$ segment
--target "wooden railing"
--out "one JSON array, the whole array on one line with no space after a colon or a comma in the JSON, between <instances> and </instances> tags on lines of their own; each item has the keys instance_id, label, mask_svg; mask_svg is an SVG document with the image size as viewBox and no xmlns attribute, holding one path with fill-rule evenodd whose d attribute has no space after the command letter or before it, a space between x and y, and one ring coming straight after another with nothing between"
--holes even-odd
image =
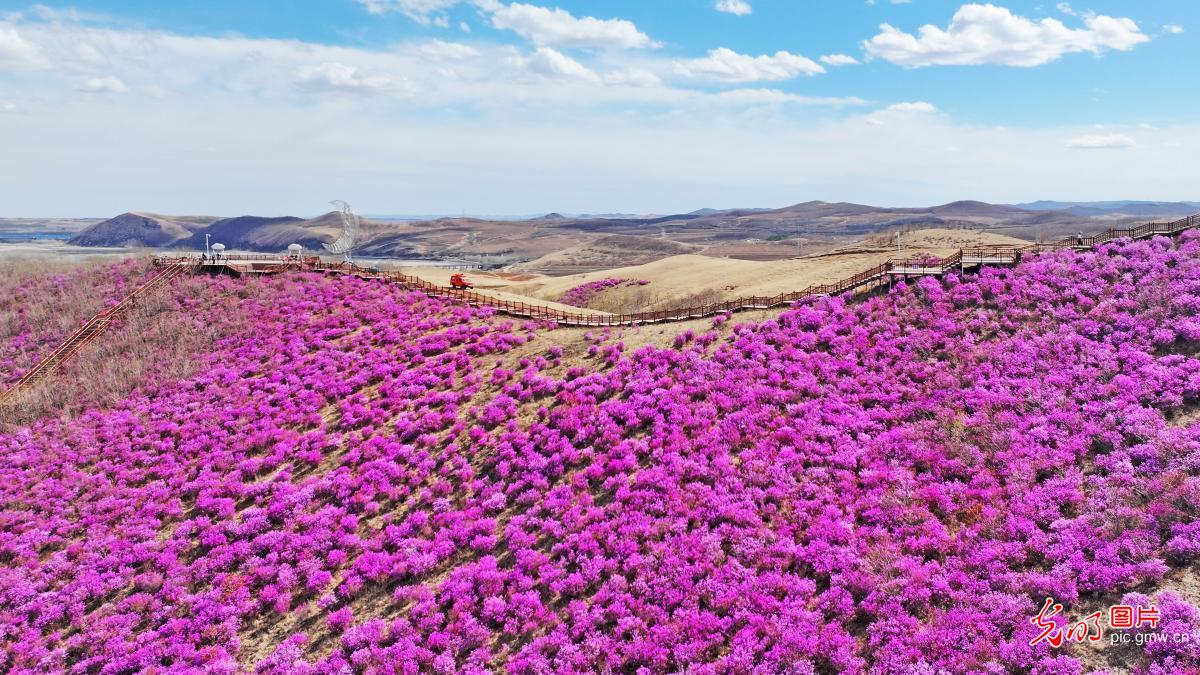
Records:
<instances>
[{"instance_id":1,"label":"wooden railing","mask_svg":"<svg viewBox=\"0 0 1200 675\"><path fill-rule=\"evenodd\" d=\"M47 378L64 363L78 353L81 349L104 333L113 322L123 316L136 302L139 297L145 296L164 286L185 271L187 267L175 265L167 268L129 293L116 304L100 312L73 333L50 354L40 360L6 391L0 394L0 403L15 396L18 392Z\"/></svg>"},{"instance_id":2,"label":"wooden railing","mask_svg":"<svg viewBox=\"0 0 1200 675\"><path fill-rule=\"evenodd\" d=\"M1025 255L1065 249L1085 249L1120 238L1138 239L1158 235L1174 235L1200 225L1200 214L1167 223L1148 223L1129 229L1112 229L1096 235L1071 237L1058 242L1017 246L984 246L962 249L945 258L924 255L893 259L844 279L826 284L814 284L804 289L771 296L749 296L723 302L684 308L621 314L605 314L567 311L539 304L504 300L473 291L439 286L418 277L391 271L379 271L350 263L325 261L315 256L299 258L258 254L246 255L159 257L153 262L164 271L131 292L115 305L101 312L70 336L53 352L41 360L5 392L0 393L0 403L12 399L17 392L46 378L87 344L94 340L131 307L138 297L154 291L184 272L205 269L227 270L238 273L271 273L292 270L308 270L331 274L345 274L403 285L431 296L487 307L512 316L551 321L566 326L593 327L618 327L698 319L720 314L785 306L811 297L868 292L897 278L942 275L957 268L1016 264Z\"/></svg>"},{"instance_id":3,"label":"wooden railing","mask_svg":"<svg viewBox=\"0 0 1200 675\"><path fill-rule=\"evenodd\" d=\"M939 276L951 270L988 265L1008 265L1017 263L1023 255L1066 249L1085 249L1120 238L1142 238L1158 235L1172 235L1200 225L1200 216L1194 216L1167 223L1147 223L1134 228L1109 230L1096 235L1071 237L1057 242L1016 246L1008 245L980 246L962 249L944 258L927 255L895 258L845 279L825 284L814 284L804 289L771 296L749 296L723 302L683 308L632 313L610 314L567 311L541 304L504 300L473 291L440 286L415 276L389 271L372 270L352 263L324 261L315 257L300 259L263 256L237 256L229 259L227 265L234 272L266 272L297 268L397 283L434 297L450 299L477 306L486 306L504 314L531 319L553 321L564 326L595 327L619 327L697 319L724 313L773 308L792 304L810 297L868 292L897 278L921 276ZM160 264L197 264L193 258L161 259ZM274 265L255 265L253 269L238 265L243 261L259 262L265 259L274 260ZM222 263L218 260L209 259L209 265Z\"/></svg>"},{"instance_id":4,"label":"wooden railing","mask_svg":"<svg viewBox=\"0 0 1200 675\"><path fill-rule=\"evenodd\" d=\"M845 279L826 284L814 284L804 289L772 296L750 296L724 302L684 308L626 314L592 314L566 311L542 305L504 300L471 291L442 287L419 278L394 272L371 272L343 263L322 267L323 271L349 273L366 278L377 278L405 285L433 296L453 299L477 306L487 306L509 315L551 321L567 326L598 327L616 327L698 319L719 314L758 309L768 309L792 304L809 297L867 292L898 277L939 276L952 270L987 265L1009 265L1017 263L1023 255L1073 248L1088 248L1120 238L1135 239L1158 235L1172 235L1200 225L1200 217L1196 215L1168 223L1149 223L1130 229L1112 229L1096 235L1070 238L1047 244L981 246L963 249L947 257L919 256L893 259Z\"/></svg>"}]
</instances>

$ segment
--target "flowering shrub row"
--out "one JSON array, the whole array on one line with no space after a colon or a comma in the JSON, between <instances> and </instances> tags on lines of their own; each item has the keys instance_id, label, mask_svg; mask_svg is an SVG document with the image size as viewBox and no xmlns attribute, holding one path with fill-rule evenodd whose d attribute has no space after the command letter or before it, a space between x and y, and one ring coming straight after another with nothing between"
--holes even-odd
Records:
<instances>
[{"instance_id":1,"label":"flowering shrub row","mask_svg":"<svg viewBox=\"0 0 1200 675\"><path fill-rule=\"evenodd\" d=\"M559 302L576 307L585 307L599 294L610 289L625 286L645 286L651 283L647 280L633 280L617 278L606 278L577 286L567 291L560 297Z\"/></svg>"},{"instance_id":2,"label":"flowering shrub row","mask_svg":"<svg viewBox=\"0 0 1200 675\"><path fill-rule=\"evenodd\" d=\"M1068 605L1157 583L1171 567L1196 563L1200 497L1200 425L1172 419L1200 399L1200 238L1112 244L1092 254L1059 253L969 279L928 280L855 305L837 297L806 304L761 324L734 324L719 316L708 332L682 334L672 348L627 349L601 337L575 362L537 338L539 329L368 281L298 276L244 300L245 331L220 343L202 372L72 422L50 420L0 437L0 668L15 670L133 670L163 666L271 672L486 672L1083 672L1073 647L1028 646L1037 631L1029 621L1047 595ZM1196 648L1151 643L1134 664L1144 672L1171 673L1200 668ZM1196 609L1176 596L1163 595L1164 623L1200 642Z\"/></svg>"}]
</instances>

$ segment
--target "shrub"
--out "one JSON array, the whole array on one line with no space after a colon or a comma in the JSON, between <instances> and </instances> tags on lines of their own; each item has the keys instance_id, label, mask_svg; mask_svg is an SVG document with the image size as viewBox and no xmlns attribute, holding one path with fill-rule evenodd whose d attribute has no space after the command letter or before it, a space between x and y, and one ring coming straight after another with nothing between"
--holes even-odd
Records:
<instances>
[{"instance_id":1,"label":"shrub","mask_svg":"<svg viewBox=\"0 0 1200 675\"><path fill-rule=\"evenodd\" d=\"M554 379L534 355L522 366L505 354L532 339L532 329L472 308L357 279L296 275L269 282L209 280L215 298L226 283L256 288L197 366L70 418L48 418L0 435L0 641L8 670L250 669L328 672L354 670L459 671L1080 672L1077 652L1037 645L1030 619L1048 594L1072 608L1085 596L1120 594L1159 582L1172 565L1191 564L1200 491L1200 424L1170 425L1162 412L1200 399L1200 361L1163 346L1185 340L1200 289L1200 238L1105 245L1095 254L1056 253L970 278L915 284L857 303L832 297L798 306L769 321L685 336L670 349L595 343L593 355ZM1195 669L1193 652L1156 646L1136 665L1152 673ZM1160 598L1167 628L1195 631L1196 609L1178 598Z\"/></svg>"}]
</instances>

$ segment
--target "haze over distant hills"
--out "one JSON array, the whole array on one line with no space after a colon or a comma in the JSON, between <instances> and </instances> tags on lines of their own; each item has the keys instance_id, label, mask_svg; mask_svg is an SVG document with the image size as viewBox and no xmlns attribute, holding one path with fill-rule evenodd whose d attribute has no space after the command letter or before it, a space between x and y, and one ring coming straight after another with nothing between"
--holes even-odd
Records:
<instances>
[{"instance_id":1,"label":"haze over distant hills","mask_svg":"<svg viewBox=\"0 0 1200 675\"><path fill-rule=\"evenodd\" d=\"M1109 201L1072 202L1042 200L1033 202L1013 205L1019 208L1040 211L1062 211L1076 215L1091 217L1112 215L1153 217L1163 215L1175 215L1194 212L1200 210L1200 202L1164 202L1131 200Z\"/></svg>"},{"instance_id":2,"label":"haze over distant hills","mask_svg":"<svg viewBox=\"0 0 1200 675\"><path fill-rule=\"evenodd\" d=\"M1027 239L1053 238L1143 221L1188 215L1200 209L1200 204L1189 202L1066 202L1046 201L1008 205L966 200L931 207L889 208L842 202L811 201L776 209L742 208L720 210L707 207L683 214L635 216L568 216L557 213L514 220L451 216L421 221L391 221L363 218L359 255L402 258L471 258L496 263L535 263L538 259L572 249L584 257L627 259L684 251L722 257L765 259L794 256L801 245L809 250L883 232L929 228L966 228L994 231ZM89 226L69 242L83 246L140 246L202 250L206 237L231 249L277 252L296 242L313 251L337 237L342 224L336 211L309 219L292 216L179 217L132 212Z\"/></svg>"}]
</instances>

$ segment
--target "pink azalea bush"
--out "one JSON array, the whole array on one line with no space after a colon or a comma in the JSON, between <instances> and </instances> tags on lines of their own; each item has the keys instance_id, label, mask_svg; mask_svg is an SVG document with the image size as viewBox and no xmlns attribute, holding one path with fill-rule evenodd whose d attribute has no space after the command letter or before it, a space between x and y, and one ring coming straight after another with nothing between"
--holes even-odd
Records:
<instances>
[{"instance_id":1,"label":"pink azalea bush","mask_svg":"<svg viewBox=\"0 0 1200 675\"><path fill-rule=\"evenodd\" d=\"M1149 632L1158 639L1146 642L1145 651L1150 658L1149 664L1140 670L1152 675L1170 675L1199 672L1200 651L1200 611L1176 593L1168 591L1161 594L1155 601L1141 593L1126 594L1122 599L1122 604L1141 607L1153 606L1160 612L1161 618L1157 628ZM1191 639L1180 640L1180 635Z\"/></svg>"},{"instance_id":2,"label":"pink azalea bush","mask_svg":"<svg viewBox=\"0 0 1200 675\"><path fill-rule=\"evenodd\" d=\"M166 383L68 423L52 419L0 436L0 668L16 671L124 671L160 668L328 673L354 671L415 672L1084 672L1075 650L1028 644L1037 631L1029 621L1047 595L1070 606L1155 585L1171 568L1195 561L1200 487L1200 427L1179 414L1200 399L1200 239L1187 234L1178 241L1117 242L1092 253L1043 255L1012 269L916 283L858 304L836 297L806 303L758 325L713 320L711 331L685 333L670 347L636 349L601 338L575 363L537 340L542 328L369 281L296 275L240 302L245 329L221 342L198 375ZM1186 672L1200 667L1196 650L1147 645L1135 666L1146 673ZM1164 630L1197 633L1197 608L1164 593Z\"/></svg>"},{"instance_id":3,"label":"pink azalea bush","mask_svg":"<svg viewBox=\"0 0 1200 675\"><path fill-rule=\"evenodd\" d=\"M559 299L560 303L578 307L586 307L598 295L610 289L626 286L645 286L651 283L647 280L635 280L616 278L607 278L586 283L572 288L565 292Z\"/></svg>"}]
</instances>

